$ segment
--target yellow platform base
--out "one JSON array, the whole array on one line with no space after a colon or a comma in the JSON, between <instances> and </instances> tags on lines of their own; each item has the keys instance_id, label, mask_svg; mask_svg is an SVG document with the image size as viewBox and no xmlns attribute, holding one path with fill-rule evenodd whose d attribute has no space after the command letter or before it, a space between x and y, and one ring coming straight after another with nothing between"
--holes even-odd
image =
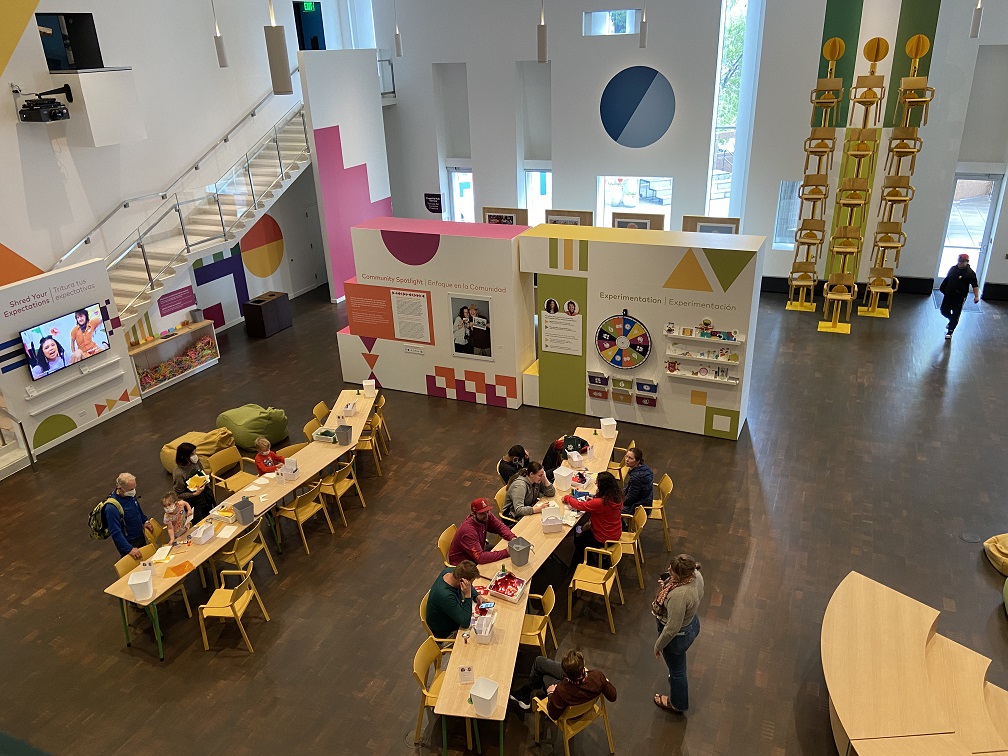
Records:
<instances>
[{"instance_id":1,"label":"yellow platform base","mask_svg":"<svg viewBox=\"0 0 1008 756\"><path fill-rule=\"evenodd\" d=\"M889 318L890 316L888 308L882 307L876 307L873 311L871 308L859 306L857 309L859 316L883 318Z\"/></svg>"},{"instance_id":2,"label":"yellow platform base","mask_svg":"<svg viewBox=\"0 0 1008 756\"><path fill-rule=\"evenodd\" d=\"M838 323L835 325L830 321L820 321L818 324L818 331L825 332L849 334L851 330L851 325L848 323Z\"/></svg>"},{"instance_id":3,"label":"yellow platform base","mask_svg":"<svg viewBox=\"0 0 1008 756\"><path fill-rule=\"evenodd\" d=\"M800 302L790 301L786 303L786 310L808 312L815 312L817 309L817 303Z\"/></svg>"}]
</instances>

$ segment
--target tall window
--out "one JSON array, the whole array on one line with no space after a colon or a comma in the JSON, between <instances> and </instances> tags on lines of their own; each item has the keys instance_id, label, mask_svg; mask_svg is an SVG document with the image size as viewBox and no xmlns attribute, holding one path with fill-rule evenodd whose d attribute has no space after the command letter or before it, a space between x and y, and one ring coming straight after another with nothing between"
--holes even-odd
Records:
<instances>
[{"instance_id":1,"label":"tall window","mask_svg":"<svg viewBox=\"0 0 1008 756\"><path fill-rule=\"evenodd\" d=\"M799 220L801 205L798 193L801 181L781 181L773 242L774 246L794 247L794 237Z\"/></svg>"},{"instance_id":2,"label":"tall window","mask_svg":"<svg viewBox=\"0 0 1008 756\"><path fill-rule=\"evenodd\" d=\"M742 77L743 56L749 0L723 0L717 86L717 104L707 198L707 214L717 216L728 216L732 185L732 176L736 145L736 133Z\"/></svg>"},{"instance_id":3,"label":"tall window","mask_svg":"<svg viewBox=\"0 0 1008 756\"><path fill-rule=\"evenodd\" d=\"M475 222L475 215L472 170L467 168L448 167L448 175L451 193L451 220L461 222Z\"/></svg>"},{"instance_id":4,"label":"tall window","mask_svg":"<svg viewBox=\"0 0 1008 756\"><path fill-rule=\"evenodd\" d=\"M641 13L641 9L624 9L620 10L608 10L583 12L583 36L601 36L635 34L639 32L639 24Z\"/></svg>"},{"instance_id":5,"label":"tall window","mask_svg":"<svg viewBox=\"0 0 1008 756\"><path fill-rule=\"evenodd\" d=\"M669 230L671 218L672 177L647 177L599 176L597 186L597 200L596 225L603 227L612 227L612 211L647 214L660 214L664 216L664 228Z\"/></svg>"},{"instance_id":6,"label":"tall window","mask_svg":"<svg viewBox=\"0 0 1008 756\"><path fill-rule=\"evenodd\" d=\"M545 216L546 210L550 209L552 202L552 170L532 170L526 169L524 173L525 177L525 194L529 225L534 226L545 222Z\"/></svg>"}]
</instances>

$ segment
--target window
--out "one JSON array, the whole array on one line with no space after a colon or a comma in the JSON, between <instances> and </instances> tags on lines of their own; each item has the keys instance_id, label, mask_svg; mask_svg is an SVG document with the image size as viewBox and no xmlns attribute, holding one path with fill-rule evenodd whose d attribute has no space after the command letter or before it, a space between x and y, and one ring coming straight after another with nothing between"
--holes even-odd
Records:
<instances>
[{"instance_id":1,"label":"window","mask_svg":"<svg viewBox=\"0 0 1008 756\"><path fill-rule=\"evenodd\" d=\"M729 216L732 188L732 176L735 163L736 135L742 79L743 57L748 7L748 0L723 0L715 119L707 199L707 214L717 216Z\"/></svg>"},{"instance_id":2,"label":"window","mask_svg":"<svg viewBox=\"0 0 1008 756\"><path fill-rule=\"evenodd\" d=\"M671 221L671 201L673 181L671 177L635 177L599 176L598 183L596 225L603 227L612 227L612 210L664 215L664 229L669 230Z\"/></svg>"},{"instance_id":3,"label":"window","mask_svg":"<svg viewBox=\"0 0 1008 756\"><path fill-rule=\"evenodd\" d=\"M525 194L529 225L533 226L544 223L546 210L550 209L552 204L552 170L532 170L526 169L524 173L525 177Z\"/></svg>"},{"instance_id":4,"label":"window","mask_svg":"<svg viewBox=\"0 0 1008 756\"><path fill-rule=\"evenodd\" d=\"M39 13L35 16L49 71L81 70L104 67L93 16L89 13L70 13L48 14Z\"/></svg>"},{"instance_id":5,"label":"window","mask_svg":"<svg viewBox=\"0 0 1008 756\"><path fill-rule=\"evenodd\" d=\"M472 174L471 169L466 168L448 167L448 173L451 195L451 220L461 222L475 222L474 200Z\"/></svg>"},{"instance_id":6,"label":"window","mask_svg":"<svg viewBox=\"0 0 1008 756\"><path fill-rule=\"evenodd\" d=\"M794 237L800 217L801 204L798 194L801 181L781 181L773 242L774 246L785 246L793 249L794 243Z\"/></svg>"},{"instance_id":7,"label":"window","mask_svg":"<svg viewBox=\"0 0 1008 756\"><path fill-rule=\"evenodd\" d=\"M622 10L608 10L587 12L583 12L583 36L633 35L639 32L640 9L626 9Z\"/></svg>"}]
</instances>

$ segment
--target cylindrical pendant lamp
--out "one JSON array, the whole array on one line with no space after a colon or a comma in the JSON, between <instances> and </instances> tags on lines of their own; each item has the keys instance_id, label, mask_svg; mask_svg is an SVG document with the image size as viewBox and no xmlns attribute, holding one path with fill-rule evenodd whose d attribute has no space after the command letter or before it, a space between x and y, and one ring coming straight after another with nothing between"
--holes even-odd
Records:
<instances>
[{"instance_id":1,"label":"cylindrical pendant lamp","mask_svg":"<svg viewBox=\"0 0 1008 756\"><path fill-rule=\"evenodd\" d=\"M268 0L271 24L264 27L266 46L272 84L273 93L278 95L293 94L293 84L289 66L285 32L285 27L276 25L272 0Z\"/></svg>"},{"instance_id":2,"label":"cylindrical pendant lamp","mask_svg":"<svg viewBox=\"0 0 1008 756\"><path fill-rule=\"evenodd\" d=\"M215 26L215 30L214 41L219 67L224 68L229 67L229 64L223 39L221 35L213 1L211 0L211 5Z\"/></svg>"},{"instance_id":3,"label":"cylindrical pendant lamp","mask_svg":"<svg viewBox=\"0 0 1008 756\"><path fill-rule=\"evenodd\" d=\"M643 10L639 27L639 45L640 49L645 49L647 46L647 30L646 9L646 5L645 3Z\"/></svg>"},{"instance_id":4,"label":"cylindrical pendant lamp","mask_svg":"<svg viewBox=\"0 0 1008 756\"><path fill-rule=\"evenodd\" d=\"M395 32L394 36L395 56L400 59L403 55L402 41L397 19L397 3L393 0Z\"/></svg>"},{"instance_id":5,"label":"cylindrical pendant lamp","mask_svg":"<svg viewBox=\"0 0 1008 756\"><path fill-rule=\"evenodd\" d=\"M977 4L973 12L969 37L975 39L979 38L983 13L982 0L978 0Z\"/></svg>"},{"instance_id":6,"label":"cylindrical pendant lamp","mask_svg":"<svg viewBox=\"0 0 1008 756\"><path fill-rule=\"evenodd\" d=\"M544 5L544 0L542 0L540 22L537 26L537 60L540 64L548 62L547 36L547 27L545 22Z\"/></svg>"}]
</instances>

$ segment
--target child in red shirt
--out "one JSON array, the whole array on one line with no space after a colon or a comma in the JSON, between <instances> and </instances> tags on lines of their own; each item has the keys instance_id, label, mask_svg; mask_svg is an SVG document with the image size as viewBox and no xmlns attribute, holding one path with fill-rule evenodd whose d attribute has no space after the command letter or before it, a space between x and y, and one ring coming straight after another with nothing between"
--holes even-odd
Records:
<instances>
[{"instance_id":1,"label":"child in red shirt","mask_svg":"<svg viewBox=\"0 0 1008 756\"><path fill-rule=\"evenodd\" d=\"M271 444L265 437L258 437L255 443L257 454L255 458L255 464L260 475L276 471L276 468L284 463L284 458L271 451Z\"/></svg>"}]
</instances>

